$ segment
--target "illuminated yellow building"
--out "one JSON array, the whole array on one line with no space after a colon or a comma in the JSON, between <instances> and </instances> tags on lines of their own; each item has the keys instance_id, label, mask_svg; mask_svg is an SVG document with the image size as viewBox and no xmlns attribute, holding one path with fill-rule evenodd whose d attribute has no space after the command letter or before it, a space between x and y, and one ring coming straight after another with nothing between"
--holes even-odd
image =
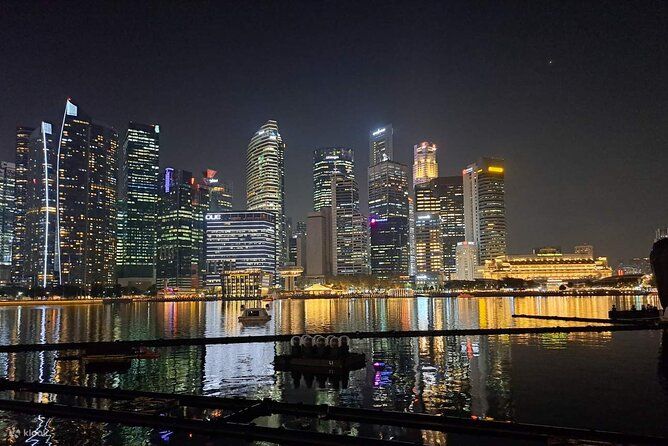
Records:
<instances>
[{"instance_id":1,"label":"illuminated yellow building","mask_svg":"<svg viewBox=\"0 0 668 446\"><path fill-rule=\"evenodd\" d=\"M594 258L586 254L564 254L554 249L540 249L533 254L521 255L511 255L499 256L491 260L486 260L482 272L483 278L500 280L506 277L540 281L551 280L598 279L611 276L612 272L605 257Z\"/></svg>"},{"instance_id":2,"label":"illuminated yellow building","mask_svg":"<svg viewBox=\"0 0 668 446\"><path fill-rule=\"evenodd\" d=\"M224 298L257 298L268 295L273 279L272 275L260 269L246 269L244 270L236 270L225 272L222 277L222 292Z\"/></svg>"}]
</instances>

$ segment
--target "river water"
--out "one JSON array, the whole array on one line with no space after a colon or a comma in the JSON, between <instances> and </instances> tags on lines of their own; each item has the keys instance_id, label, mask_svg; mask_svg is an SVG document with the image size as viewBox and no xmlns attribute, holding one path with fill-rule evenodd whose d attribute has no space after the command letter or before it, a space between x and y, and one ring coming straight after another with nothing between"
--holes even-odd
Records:
<instances>
[{"instance_id":1,"label":"river water","mask_svg":"<svg viewBox=\"0 0 668 446\"><path fill-rule=\"evenodd\" d=\"M386 366L377 372L370 364L339 380L308 380L273 370L273 356L285 350L285 344L261 343L161 349L159 360L135 360L128 373L86 374L76 361L55 361L56 352L0 354L0 377L18 380L195 394L275 399L284 401L443 414L668 436L668 367L668 337L660 331L477 336L359 340L352 341L352 349ZM271 304L272 321L261 327L244 327L236 321L242 305L254 302L172 302L0 307L0 340L1 344L280 334L310 332L371 331L461 328L481 328L573 325L577 323L512 318L511 314L536 314L604 318L613 303L622 308L656 302L654 297L598 297L549 297L345 299L280 300ZM124 444L131 445L160 443L152 429L54 419L0 412L0 444ZM343 432L385 438L405 439L428 444L481 444L481 439L395 429L378 430L358 425L336 426ZM61 401L51 394L36 394L34 401ZM7 392L0 392L0 399L13 396ZM277 420L265 420L269 426Z\"/></svg>"}]
</instances>

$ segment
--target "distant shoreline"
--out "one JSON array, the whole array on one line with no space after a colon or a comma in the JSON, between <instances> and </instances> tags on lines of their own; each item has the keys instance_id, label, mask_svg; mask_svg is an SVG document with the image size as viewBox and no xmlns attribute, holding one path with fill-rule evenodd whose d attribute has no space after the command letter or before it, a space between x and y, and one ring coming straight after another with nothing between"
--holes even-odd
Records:
<instances>
[{"instance_id":1,"label":"distant shoreline","mask_svg":"<svg viewBox=\"0 0 668 446\"><path fill-rule=\"evenodd\" d=\"M499 297L582 297L605 296L641 296L656 294L656 291L636 290L571 290L567 291L547 291L543 292L529 291L476 291L441 293L417 293L413 296L367 295L363 294L341 295L286 295L278 297L274 300L283 300L287 299L302 300L348 298L373 298L377 299L425 297L442 298L450 298L457 297L461 294L466 294L474 298ZM20 300L0 300L0 307L7 306L47 306L93 304L108 304L154 302L190 302L213 301L260 301L260 298L233 298L211 297L179 298L158 298L124 297L122 298L92 298L70 299ZM272 301L263 301L267 303ZM466 299L470 297L462 297Z\"/></svg>"}]
</instances>

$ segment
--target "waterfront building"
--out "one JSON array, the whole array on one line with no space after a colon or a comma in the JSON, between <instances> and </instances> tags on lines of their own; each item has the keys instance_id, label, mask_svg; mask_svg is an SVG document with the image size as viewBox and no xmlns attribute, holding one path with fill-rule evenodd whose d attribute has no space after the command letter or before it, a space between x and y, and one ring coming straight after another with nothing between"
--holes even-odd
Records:
<instances>
[{"instance_id":1,"label":"waterfront building","mask_svg":"<svg viewBox=\"0 0 668 446\"><path fill-rule=\"evenodd\" d=\"M221 274L227 271L244 270L262 270L275 278L277 270L276 219L274 212L262 211L226 211L217 213L209 213L205 214L206 232L206 287L221 287Z\"/></svg>"},{"instance_id":2,"label":"waterfront building","mask_svg":"<svg viewBox=\"0 0 668 446\"><path fill-rule=\"evenodd\" d=\"M453 279L458 280L471 281L476 279L476 271L478 267L477 257L477 249L472 242L463 241L456 244L456 271Z\"/></svg>"},{"instance_id":3,"label":"waterfront building","mask_svg":"<svg viewBox=\"0 0 668 446\"><path fill-rule=\"evenodd\" d=\"M120 285L145 289L156 283L156 240L160 170L159 165L160 139L160 129L158 125L140 123L130 121L119 159L118 211L117 238L117 280Z\"/></svg>"},{"instance_id":4,"label":"waterfront building","mask_svg":"<svg viewBox=\"0 0 668 446\"><path fill-rule=\"evenodd\" d=\"M234 270L226 271L221 275L222 279L222 288L221 297L230 299L249 298L260 298L267 295L274 280L273 276L267 272L260 269L244 269L242 270Z\"/></svg>"},{"instance_id":5,"label":"waterfront building","mask_svg":"<svg viewBox=\"0 0 668 446\"><path fill-rule=\"evenodd\" d=\"M485 261L482 271L483 278L488 279L500 280L506 278L517 278L525 280L533 280L541 282L554 281L563 281L587 279L599 279L611 276L612 272L605 257L593 258L586 254L566 254L554 249L536 249L533 254L521 255L504 255Z\"/></svg>"},{"instance_id":6,"label":"waterfront building","mask_svg":"<svg viewBox=\"0 0 668 446\"><path fill-rule=\"evenodd\" d=\"M415 278L417 284L424 285L434 285L438 283L443 270L443 250L440 211L440 203L435 190L428 181L415 186L415 223L414 227L416 271Z\"/></svg>"},{"instance_id":7,"label":"waterfront building","mask_svg":"<svg viewBox=\"0 0 668 446\"><path fill-rule=\"evenodd\" d=\"M352 178L354 175L354 154L353 149L342 147L326 147L315 149L313 157L313 209L316 213L323 207L331 207L331 181L332 175L340 175L346 178Z\"/></svg>"},{"instance_id":8,"label":"waterfront building","mask_svg":"<svg viewBox=\"0 0 668 446\"><path fill-rule=\"evenodd\" d=\"M479 250L478 260L481 264L488 260L494 259L506 253L506 233L504 160L496 158L480 158L477 162L469 165L463 172L465 239L475 244Z\"/></svg>"},{"instance_id":9,"label":"waterfront building","mask_svg":"<svg viewBox=\"0 0 668 446\"><path fill-rule=\"evenodd\" d=\"M387 278L407 276L408 272L408 219L400 217L378 218L371 217L369 221L370 239L370 265L372 274L379 278Z\"/></svg>"},{"instance_id":10,"label":"waterfront building","mask_svg":"<svg viewBox=\"0 0 668 446\"><path fill-rule=\"evenodd\" d=\"M7 162L0 162L0 284L6 284L11 282L12 254L13 237L14 233L15 205L15 163Z\"/></svg>"},{"instance_id":11,"label":"waterfront building","mask_svg":"<svg viewBox=\"0 0 668 446\"><path fill-rule=\"evenodd\" d=\"M158 287L163 293L181 295L194 293L201 285L201 280L204 270L204 213L208 207L208 191L201 187L190 172L166 167L161 176L158 209L156 277Z\"/></svg>"},{"instance_id":12,"label":"waterfront building","mask_svg":"<svg viewBox=\"0 0 668 446\"><path fill-rule=\"evenodd\" d=\"M58 283L79 286L88 291L93 287L107 287L115 284L116 252L117 181L118 135L115 129L95 122L75 104L67 99L59 141L57 163L56 206L57 210L56 229L57 244L55 258Z\"/></svg>"},{"instance_id":13,"label":"waterfront building","mask_svg":"<svg viewBox=\"0 0 668 446\"><path fill-rule=\"evenodd\" d=\"M438 165L436 156L437 152L437 146L433 143L424 141L414 146L413 177L413 186L427 182L438 177Z\"/></svg>"},{"instance_id":14,"label":"waterfront building","mask_svg":"<svg viewBox=\"0 0 668 446\"><path fill-rule=\"evenodd\" d=\"M333 275L333 261L334 255L332 229L333 231L332 212L332 207L323 207L317 212L308 213L306 232L306 275L309 280L316 281L322 281L328 276Z\"/></svg>"},{"instance_id":15,"label":"waterfront building","mask_svg":"<svg viewBox=\"0 0 668 446\"><path fill-rule=\"evenodd\" d=\"M19 126L16 130L15 165L15 195L14 206L15 210L13 228L12 259L12 282L17 284L26 285L26 277L24 269L26 254L26 204L29 160L31 152L30 145L31 136L36 129L32 127Z\"/></svg>"},{"instance_id":16,"label":"waterfront building","mask_svg":"<svg viewBox=\"0 0 668 446\"><path fill-rule=\"evenodd\" d=\"M58 148L57 141L58 135L54 133L54 126L49 122L43 122L29 135L28 149L25 155L25 178L30 179L25 184L25 206L24 210L25 234L18 249L23 253L21 270L15 270L14 275L18 278L18 282L30 286L39 286L44 288L57 282L54 270L57 240L56 235L56 203L57 191L56 186L58 174L56 169Z\"/></svg>"},{"instance_id":17,"label":"waterfront building","mask_svg":"<svg viewBox=\"0 0 668 446\"><path fill-rule=\"evenodd\" d=\"M384 161L388 161L393 160L393 128L391 124L386 125L370 131L369 146L370 160L368 165L372 166Z\"/></svg>"},{"instance_id":18,"label":"waterfront building","mask_svg":"<svg viewBox=\"0 0 668 446\"><path fill-rule=\"evenodd\" d=\"M287 249L285 223L285 212L284 159L285 145L279 132L277 122L273 120L269 120L254 134L248 146L247 159L247 208L251 211L266 211L273 212L276 217L276 251L278 255L278 267L283 266L287 260Z\"/></svg>"},{"instance_id":19,"label":"waterfront building","mask_svg":"<svg viewBox=\"0 0 668 446\"><path fill-rule=\"evenodd\" d=\"M333 255L332 268L334 275L346 275L369 274L368 230L367 222L360 212L359 195L358 187L354 178L348 178L336 174L332 179L332 223Z\"/></svg>"},{"instance_id":20,"label":"waterfront building","mask_svg":"<svg viewBox=\"0 0 668 446\"><path fill-rule=\"evenodd\" d=\"M456 269L456 247L458 243L464 241L465 234L464 215L463 182L461 176L453 176L451 177L440 177L433 179L426 183L432 191L433 197L438 203L438 212L440 220L440 224L443 259L442 265L444 274L449 280L454 276Z\"/></svg>"},{"instance_id":21,"label":"waterfront building","mask_svg":"<svg viewBox=\"0 0 668 446\"><path fill-rule=\"evenodd\" d=\"M405 165L391 161L382 161L368 168L369 177L370 250L371 273L379 277L384 278L395 276L404 276L408 275L409 259L409 228L408 171Z\"/></svg>"},{"instance_id":22,"label":"waterfront building","mask_svg":"<svg viewBox=\"0 0 668 446\"><path fill-rule=\"evenodd\" d=\"M209 204L207 212L212 212L212 213L232 210L233 206L233 193L231 184L222 180L217 177L218 172L212 169L208 169L203 172L202 185L208 190L209 196Z\"/></svg>"}]
</instances>

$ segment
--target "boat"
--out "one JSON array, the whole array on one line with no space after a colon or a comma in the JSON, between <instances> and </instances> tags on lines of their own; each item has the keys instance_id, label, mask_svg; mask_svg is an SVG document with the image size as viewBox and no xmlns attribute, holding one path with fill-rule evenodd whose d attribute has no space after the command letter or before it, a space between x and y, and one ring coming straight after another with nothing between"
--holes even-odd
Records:
<instances>
[{"instance_id":1,"label":"boat","mask_svg":"<svg viewBox=\"0 0 668 446\"><path fill-rule=\"evenodd\" d=\"M461 293L456 297L461 298L473 298L475 297L471 294L467 293Z\"/></svg>"},{"instance_id":2,"label":"boat","mask_svg":"<svg viewBox=\"0 0 668 446\"><path fill-rule=\"evenodd\" d=\"M336 374L347 371L359 369L365 367L366 362L364 353L349 353L337 358L321 357L297 357L290 355L279 355L275 356L274 361L275 370L280 371L291 371L310 372L316 374Z\"/></svg>"},{"instance_id":3,"label":"boat","mask_svg":"<svg viewBox=\"0 0 668 446\"><path fill-rule=\"evenodd\" d=\"M244 324L262 324L267 322L271 320L271 316L270 316L265 308L243 308L241 315L238 317L238 321Z\"/></svg>"}]
</instances>

